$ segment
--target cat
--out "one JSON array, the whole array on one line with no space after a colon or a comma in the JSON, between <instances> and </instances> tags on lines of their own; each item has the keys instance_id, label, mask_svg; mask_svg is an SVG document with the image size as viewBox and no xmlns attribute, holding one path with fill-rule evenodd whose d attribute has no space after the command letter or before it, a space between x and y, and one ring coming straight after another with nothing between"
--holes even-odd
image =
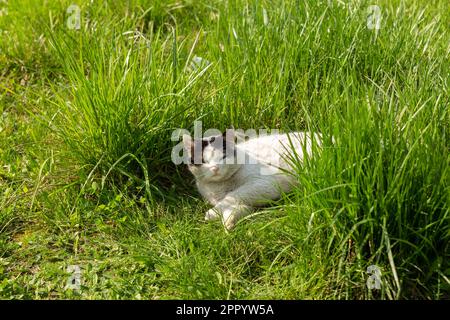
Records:
<instances>
[{"instance_id":1,"label":"cat","mask_svg":"<svg viewBox=\"0 0 450 320\"><path fill-rule=\"evenodd\" d=\"M321 148L322 138L319 133L295 132L287 134L274 134L255 137L245 140L234 129L229 129L221 135L206 137L202 139L192 139L190 135L183 135L183 146L189 170L195 178L197 187L201 195L213 206L205 215L206 220L222 219L224 227L228 230L232 230L238 220L249 213L273 200L279 199L283 193L289 192L297 183L292 163L292 159L304 160L304 151L311 157L315 147Z\"/></svg>"}]
</instances>

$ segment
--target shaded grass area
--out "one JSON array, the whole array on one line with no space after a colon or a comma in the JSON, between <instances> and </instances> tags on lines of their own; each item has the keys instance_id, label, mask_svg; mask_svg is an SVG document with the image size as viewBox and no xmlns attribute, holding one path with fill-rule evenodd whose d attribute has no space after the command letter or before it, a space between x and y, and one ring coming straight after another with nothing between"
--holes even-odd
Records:
<instances>
[{"instance_id":1,"label":"shaded grass area","mask_svg":"<svg viewBox=\"0 0 450 320\"><path fill-rule=\"evenodd\" d=\"M7 13L0 16L1 41L0 154L0 297L5 298L112 298L161 299L168 298L253 299L348 299L449 298L449 223L450 183L448 74L449 66L449 4L445 1L377 1L383 17L380 31L367 29L368 2L316 1L176 1L80 2L80 30L72 30L67 27L69 1L41 3L33 1L8 1ZM335 145L328 137L321 157L298 165L299 187L276 203L240 223L232 234L225 233L221 225L202 222L207 206L193 189L192 178L184 169L171 163L172 133L175 128L192 129L195 120L202 120L203 129L233 127L247 129L314 130L335 138ZM82 290L66 289L68 265L79 265L82 270ZM368 290L366 284L369 265L376 265L382 271L382 290ZM209 62L197 68L190 66L196 55Z\"/></svg>"}]
</instances>

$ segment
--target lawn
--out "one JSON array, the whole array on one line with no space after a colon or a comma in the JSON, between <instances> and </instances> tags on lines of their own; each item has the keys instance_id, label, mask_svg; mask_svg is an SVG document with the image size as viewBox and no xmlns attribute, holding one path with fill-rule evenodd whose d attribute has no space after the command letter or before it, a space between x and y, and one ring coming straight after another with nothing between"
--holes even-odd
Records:
<instances>
[{"instance_id":1,"label":"lawn","mask_svg":"<svg viewBox=\"0 0 450 320\"><path fill-rule=\"evenodd\" d=\"M0 10L0 299L450 299L450 91L450 2L446 1L404 0L343 1L194 0L64 1L2 0ZM176 129L194 130L194 124L202 122L202 130L231 128L321 132L326 137L321 155L296 166L297 188L269 206L239 222L234 231L226 232L220 222L206 223L203 216L210 206L200 198L188 169L171 161L172 148L179 142L171 136Z\"/></svg>"}]
</instances>

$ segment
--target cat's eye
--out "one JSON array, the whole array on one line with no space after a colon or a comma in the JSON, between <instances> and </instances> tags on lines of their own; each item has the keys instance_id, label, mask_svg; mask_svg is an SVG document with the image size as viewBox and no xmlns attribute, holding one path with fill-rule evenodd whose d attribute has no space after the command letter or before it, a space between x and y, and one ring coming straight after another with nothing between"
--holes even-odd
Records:
<instances>
[{"instance_id":1,"label":"cat's eye","mask_svg":"<svg viewBox=\"0 0 450 320\"><path fill-rule=\"evenodd\" d=\"M215 137L211 137L213 138L210 138L210 143L213 143L215 141Z\"/></svg>"}]
</instances>

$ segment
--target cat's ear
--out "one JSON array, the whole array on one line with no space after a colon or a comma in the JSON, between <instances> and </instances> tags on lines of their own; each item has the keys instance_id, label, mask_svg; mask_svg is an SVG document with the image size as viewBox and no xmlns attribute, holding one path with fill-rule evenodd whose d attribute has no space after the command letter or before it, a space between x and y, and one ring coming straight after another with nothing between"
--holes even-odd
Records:
<instances>
[{"instance_id":1,"label":"cat's ear","mask_svg":"<svg viewBox=\"0 0 450 320\"><path fill-rule=\"evenodd\" d=\"M183 141L183 145L186 151L191 152L193 145L193 140L190 135L186 134L183 134L182 141Z\"/></svg>"},{"instance_id":2,"label":"cat's ear","mask_svg":"<svg viewBox=\"0 0 450 320\"><path fill-rule=\"evenodd\" d=\"M232 129L227 129L223 132L222 136L223 136L224 141L229 142L234 142L235 140L235 132L234 128L230 128Z\"/></svg>"}]
</instances>

